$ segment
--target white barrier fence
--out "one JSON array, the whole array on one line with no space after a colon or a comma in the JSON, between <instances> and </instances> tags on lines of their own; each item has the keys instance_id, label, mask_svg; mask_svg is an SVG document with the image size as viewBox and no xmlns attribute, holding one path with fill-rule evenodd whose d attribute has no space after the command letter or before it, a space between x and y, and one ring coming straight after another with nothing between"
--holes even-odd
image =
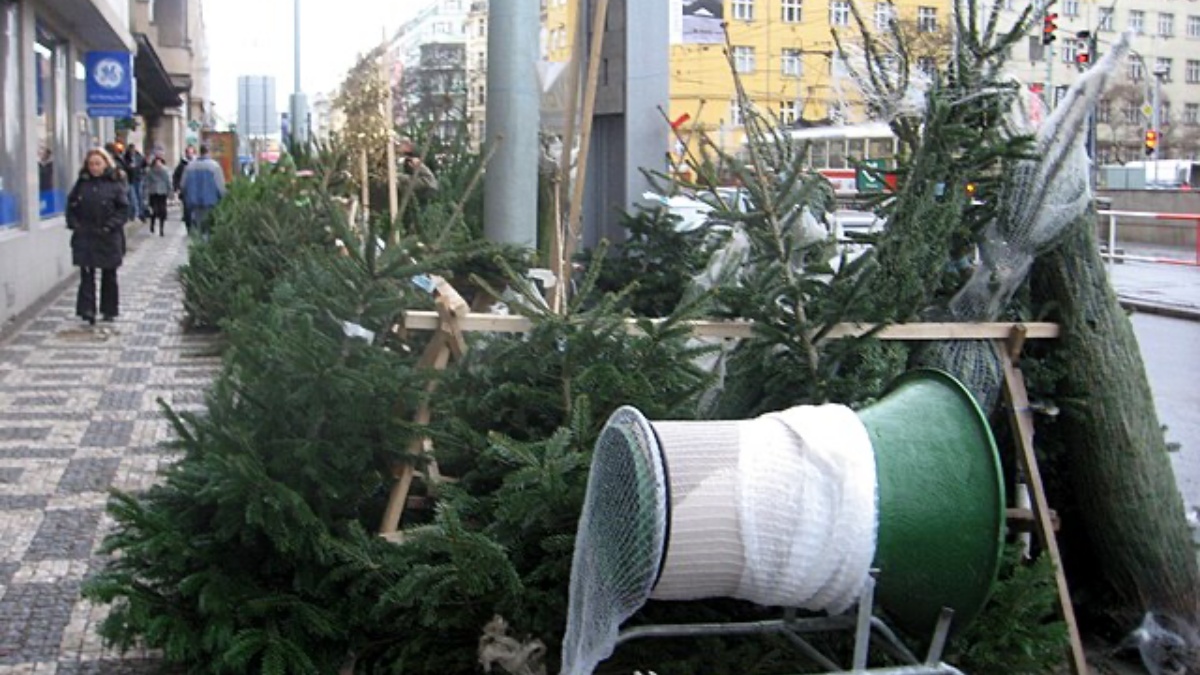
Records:
<instances>
[{"instance_id":1,"label":"white barrier fence","mask_svg":"<svg viewBox=\"0 0 1200 675\"><path fill-rule=\"evenodd\" d=\"M1098 210L1098 215L1107 217L1106 250L1102 252L1103 257L1111 262L1118 260L1126 260L1178 265L1200 266L1200 214L1144 212L1132 211ZM1169 221L1190 221L1196 226L1196 246L1195 255L1192 260L1164 257L1132 255L1117 253L1117 222L1119 218L1136 218Z\"/></svg>"}]
</instances>

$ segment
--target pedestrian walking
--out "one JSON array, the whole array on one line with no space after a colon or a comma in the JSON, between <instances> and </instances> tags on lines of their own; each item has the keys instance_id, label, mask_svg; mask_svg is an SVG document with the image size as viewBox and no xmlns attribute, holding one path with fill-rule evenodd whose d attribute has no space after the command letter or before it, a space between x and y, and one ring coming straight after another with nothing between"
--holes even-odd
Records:
<instances>
[{"instance_id":1,"label":"pedestrian walking","mask_svg":"<svg viewBox=\"0 0 1200 675\"><path fill-rule=\"evenodd\" d=\"M124 169L129 185L130 219L139 219L144 222L147 218L146 208L144 202L144 190L143 183L147 166L145 158L137 149L136 144L130 143L124 151L123 160Z\"/></svg>"},{"instance_id":2,"label":"pedestrian walking","mask_svg":"<svg viewBox=\"0 0 1200 675\"><path fill-rule=\"evenodd\" d=\"M84 167L68 198L67 225L73 232L71 239L73 264L79 267L81 274L77 296L76 315L94 326L97 312L95 271L101 269L100 311L105 321L113 321L119 312L119 297L117 270L122 264L125 248L124 226L128 218L129 205L127 189L121 175L105 151L94 149L87 153Z\"/></svg>"},{"instance_id":3,"label":"pedestrian walking","mask_svg":"<svg viewBox=\"0 0 1200 675\"><path fill-rule=\"evenodd\" d=\"M183 220L188 233L190 234L192 227L192 223L188 206L187 201L182 191L182 181L184 172L189 164L194 158L195 154L195 150L193 146L189 145L185 149L184 153L174 170L172 180L173 189L183 205Z\"/></svg>"},{"instance_id":4,"label":"pedestrian walking","mask_svg":"<svg viewBox=\"0 0 1200 675\"><path fill-rule=\"evenodd\" d=\"M184 171L182 182L182 190L186 204L190 211L193 226L203 239L207 240L211 230L210 213L224 195L225 191L225 182L223 169L209 156L209 149L207 145L201 145L199 158L191 162Z\"/></svg>"},{"instance_id":5,"label":"pedestrian walking","mask_svg":"<svg viewBox=\"0 0 1200 675\"><path fill-rule=\"evenodd\" d=\"M149 196L150 208L150 232L153 233L155 229L155 219L159 224L160 236L165 236L165 223L167 216L167 201L172 191L172 176L166 167L162 157L156 156L152 162L146 177L146 189Z\"/></svg>"}]
</instances>

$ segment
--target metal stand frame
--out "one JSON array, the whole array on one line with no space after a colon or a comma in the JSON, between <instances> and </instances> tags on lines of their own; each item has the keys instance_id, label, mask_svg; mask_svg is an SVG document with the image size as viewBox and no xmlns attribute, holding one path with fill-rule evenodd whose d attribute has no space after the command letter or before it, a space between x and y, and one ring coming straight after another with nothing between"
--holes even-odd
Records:
<instances>
[{"instance_id":1,"label":"metal stand frame","mask_svg":"<svg viewBox=\"0 0 1200 675\"><path fill-rule=\"evenodd\" d=\"M766 634L781 634L809 659L832 673L868 673L872 675L963 675L958 669L941 662L954 611L943 607L924 660L918 659L883 621L873 615L875 580L870 576L865 585L855 613L829 617L797 618L795 609L787 609L783 619L736 623L686 624L643 626L620 631L615 645L638 639L650 638L726 636ZM805 634L854 631L853 663L847 671L801 636ZM893 657L908 665L872 669L867 667L872 637L877 645Z\"/></svg>"}]
</instances>

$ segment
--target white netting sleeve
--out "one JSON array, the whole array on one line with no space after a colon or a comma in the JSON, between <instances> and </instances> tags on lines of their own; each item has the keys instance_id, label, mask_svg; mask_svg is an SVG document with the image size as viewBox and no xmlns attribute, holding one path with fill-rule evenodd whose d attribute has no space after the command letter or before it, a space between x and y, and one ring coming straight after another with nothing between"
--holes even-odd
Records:
<instances>
[{"instance_id":1,"label":"white netting sleeve","mask_svg":"<svg viewBox=\"0 0 1200 675\"><path fill-rule=\"evenodd\" d=\"M740 598L766 606L786 606L840 614L858 598L874 559L877 522L877 485L874 456L868 432L853 411L841 405L803 406L741 422L647 422L631 409L621 409L609 422L598 441L576 543L562 674L586 675L612 653L620 625L649 600L691 600L714 597Z\"/></svg>"},{"instance_id":2,"label":"white netting sleeve","mask_svg":"<svg viewBox=\"0 0 1200 675\"><path fill-rule=\"evenodd\" d=\"M626 407L615 412L599 437L594 452L583 511L578 528L572 566L567 626L562 649L562 674L567 675L586 675L613 652L619 626L646 603L658 573L666 538L666 482L659 449L648 422L636 410Z\"/></svg>"}]
</instances>

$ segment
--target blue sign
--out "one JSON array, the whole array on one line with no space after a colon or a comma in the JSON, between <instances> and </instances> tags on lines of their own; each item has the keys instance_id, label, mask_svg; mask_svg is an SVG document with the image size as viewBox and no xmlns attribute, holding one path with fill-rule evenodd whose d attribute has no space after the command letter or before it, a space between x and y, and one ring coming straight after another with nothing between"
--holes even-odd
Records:
<instances>
[{"instance_id":1,"label":"blue sign","mask_svg":"<svg viewBox=\"0 0 1200 675\"><path fill-rule=\"evenodd\" d=\"M133 55L127 52L89 52L86 57L86 102L89 117L112 117L125 118L133 115L135 106L135 95Z\"/></svg>"}]
</instances>

